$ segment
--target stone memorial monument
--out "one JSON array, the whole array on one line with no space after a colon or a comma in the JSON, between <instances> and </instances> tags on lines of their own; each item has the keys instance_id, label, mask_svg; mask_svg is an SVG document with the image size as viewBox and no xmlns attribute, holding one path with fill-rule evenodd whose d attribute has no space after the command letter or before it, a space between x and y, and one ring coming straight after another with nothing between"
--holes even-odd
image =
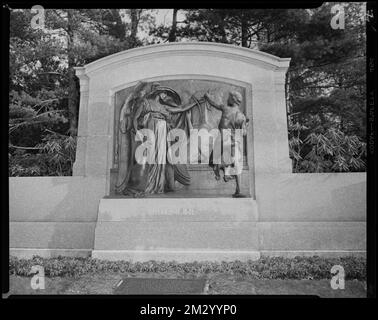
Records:
<instances>
[{"instance_id":1,"label":"stone memorial monument","mask_svg":"<svg viewBox=\"0 0 378 320\"><path fill-rule=\"evenodd\" d=\"M107 195L100 200L95 235L93 257L114 259L143 258L149 259L168 258L183 260L202 255L211 258L258 258L256 223L259 214L254 192L259 186L259 175L266 173L291 173L291 163L289 156L284 86L286 73L290 59L283 59L258 51L221 44L205 43L181 43L145 47L110 56L76 69L76 73L80 80L81 92L77 157L74 168L74 175L88 175L100 177Z\"/></svg>"}]
</instances>

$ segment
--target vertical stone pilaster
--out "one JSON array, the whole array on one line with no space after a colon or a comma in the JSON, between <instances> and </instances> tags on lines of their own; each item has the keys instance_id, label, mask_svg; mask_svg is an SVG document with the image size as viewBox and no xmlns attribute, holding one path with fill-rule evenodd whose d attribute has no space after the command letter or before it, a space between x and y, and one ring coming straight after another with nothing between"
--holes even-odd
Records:
<instances>
[{"instance_id":1,"label":"vertical stone pilaster","mask_svg":"<svg viewBox=\"0 0 378 320\"><path fill-rule=\"evenodd\" d=\"M85 160L86 151L87 133L88 111L89 89L89 79L85 72L85 68L79 67L75 69L76 75L79 79L80 83L80 99L79 110L78 133L77 140L76 157L75 162L73 166L73 176L82 176L86 175Z\"/></svg>"},{"instance_id":2,"label":"vertical stone pilaster","mask_svg":"<svg viewBox=\"0 0 378 320\"><path fill-rule=\"evenodd\" d=\"M287 119L287 115L285 93L285 78L287 67L279 67L274 72L274 79L275 101L275 114L276 136L275 143L277 164L278 168L278 172L283 173L292 173L292 162L289 156L288 132Z\"/></svg>"}]
</instances>

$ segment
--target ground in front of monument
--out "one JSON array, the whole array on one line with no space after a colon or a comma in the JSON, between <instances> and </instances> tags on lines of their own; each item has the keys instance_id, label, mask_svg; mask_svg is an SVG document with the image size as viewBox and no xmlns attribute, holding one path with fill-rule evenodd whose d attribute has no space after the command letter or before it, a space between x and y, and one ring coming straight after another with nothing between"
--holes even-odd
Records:
<instances>
[{"instance_id":1,"label":"ground in front of monument","mask_svg":"<svg viewBox=\"0 0 378 320\"><path fill-rule=\"evenodd\" d=\"M333 290L328 279L314 280L299 280L267 279L263 280L252 279L247 276L216 273L207 276L208 287L204 288L203 294L215 295L219 294L252 295L315 295L324 298L366 298L366 282L358 280L347 280L345 283L345 289ZM192 277L195 278L196 274L158 273L141 273L131 274L109 273L99 273L84 275L76 278L70 277L60 277L46 278L44 290L33 290L30 285L31 277L10 276L10 294L53 294L113 294L121 280L128 277L137 278L155 278L162 279L166 278L170 279L175 278L183 279ZM202 294L200 292L188 294Z\"/></svg>"},{"instance_id":2,"label":"ground in front of monument","mask_svg":"<svg viewBox=\"0 0 378 320\"><path fill-rule=\"evenodd\" d=\"M212 262L195 262L191 263L159 262L154 261L134 263L126 261L107 261L88 258L89 259L65 258L61 257L45 259L38 257L31 259L11 259L10 267L10 295L38 294L47 295L90 295L94 294L115 295L171 294L180 295L310 295L325 298L362 298L367 296L365 265L366 261L363 257L325 258L318 257L274 258L264 257L258 261L241 262L237 261L216 263ZM29 273L31 265L39 265L40 269L33 274ZM345 267L341 270L332 270L341 265Z\"/></svg>"}]
</instances>

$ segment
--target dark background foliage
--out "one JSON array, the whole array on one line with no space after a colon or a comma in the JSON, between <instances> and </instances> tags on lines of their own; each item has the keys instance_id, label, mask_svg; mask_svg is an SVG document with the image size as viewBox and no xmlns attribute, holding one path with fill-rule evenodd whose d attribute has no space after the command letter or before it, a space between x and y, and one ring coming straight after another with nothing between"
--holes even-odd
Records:
<instances>
[{"instance_id":1,"label":"dark background foliage","mask_svg":"<svg viewBox=\"0 0 378 320\"><path fill-rule=\"evenodd\" d=\"M292 57L291 63L286 79L286 98L290 155L293 161L293 172L333 172L364 171L366 155L366 95L365 66L366 62L365 3L344 3L345 28L335 30L329 25L333 15L331 8L335 3L326 3L316 9L172 9L170 25L158 24L155 19L157 11L144 9L46 9L45 29L32 29L30 22L34 14L29 10L11 10L10 39L9 172L9 176L71 175L75 155L79 101L78 81L73 68L126 49L156 43L186 41L200 41L219 42L256 49L282 57Z\"/></svg>"}]
</instances>

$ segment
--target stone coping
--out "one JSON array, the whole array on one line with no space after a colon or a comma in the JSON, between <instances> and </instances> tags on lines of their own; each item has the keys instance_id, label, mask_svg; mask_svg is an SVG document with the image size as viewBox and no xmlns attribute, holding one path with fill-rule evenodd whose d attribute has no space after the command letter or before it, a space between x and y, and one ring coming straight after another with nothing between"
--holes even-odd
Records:
<instances>
[{"instance_id":1,"label":"stone coping","mask_svg":"<svg viewBox=\"0 0 378 320\"><path fill-rule=\"evenodd\" d=\"M290 63L291 58L281 58L258 50L220 43L202 42L181 42L179 43L155 44L126 50L113 54L90 63L82 67L76 67L76 73L78 76L94 72L113 64L124 62L129 60L149 58L150 55L173 55L171 54L194 55L221 56L236 60L242 60L250 62L260 63L272 69L277 70L281 69L286 71Z\"/></svg>"}]
</instances>

